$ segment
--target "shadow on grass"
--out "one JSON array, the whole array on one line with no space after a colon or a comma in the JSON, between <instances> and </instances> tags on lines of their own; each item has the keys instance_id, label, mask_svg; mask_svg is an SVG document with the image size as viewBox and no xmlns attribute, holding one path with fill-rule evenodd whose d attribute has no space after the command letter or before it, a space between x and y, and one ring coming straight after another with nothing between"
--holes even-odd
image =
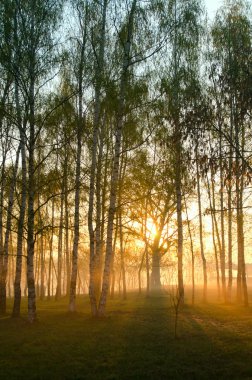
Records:
<instances>
[{"instance_id":1,"label":"shadow on grass","mask_svg":"<svg viewBox=\"0 0 252 380\"><path fill-rule=\"evenodd\" d=\"M251 348L251 337L241 337L238 331L233 331L231 324L225 331L221 325L210 323L214 314L214 307L193 307L185 305L179 316L179 340L174 340L174 315L167 295L161 294L148 298L131 293L127 301L116 299L108 303L108 318L95 320L91 318L87 299L79 299L79 312L72 314L67 312L67 300L62 300L58 303L45 301L38 304L39 312L39 322L33 326L29 326L24 319L18 320L5 319L0 321L0 379L85 379L89 380L158 379L247 379L252 375L250 362ZM216 308L217 322L224 319L225 309Z\"/></svg>"},{"instance_id":2,"label":"shadow on grass","mask_svg":"<svg viewBox=\"0 0 252 380\"><path fill-rule=\"evenodd\" d=\"M174 314L173 310L170 306L169 296L160 294L145 299L145 301L135 312L128 324L125 333L125 337L121 361L118 363L119 373L118 379L185 379L204 378L204 373L199 366L197 369L194 364L189 361L195 358L191 350L191 333L189 345L185 333L187 325L186 319L182 310L179 317L179 339L174 339ZM206 345L210 344L209 340L200 326L197 326L197 336L202 335ZM190 330L194 330L193 325Z\"/></svg>"},{"instance_id":3,"label":"shadow on grass","mask_svg":"<svg viewBox=\"0 0 252 380\"><path fill-rule=\"evenodd\" d=\"M185 305L179 316L179 340L174 339L174 312L169 303L169 297L160 295L145 300L135 311L126 327L123 349L121 355L121 360L118 364L118 379L244 379L251 378L251 366L249 358L251 351L251 339L248 344L231 330L226 334L214 324L205 324L203 318L204 310Z\"/></svg>"}]
</instances>

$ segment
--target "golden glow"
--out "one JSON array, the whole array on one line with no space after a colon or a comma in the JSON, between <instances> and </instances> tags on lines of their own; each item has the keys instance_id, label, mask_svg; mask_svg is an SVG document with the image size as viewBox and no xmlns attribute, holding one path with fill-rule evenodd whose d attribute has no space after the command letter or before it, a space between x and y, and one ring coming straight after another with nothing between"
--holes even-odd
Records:
<instances>
[{"instance_id":1,"label":"golden glow","mask_svg":"<svg viewBox=\"0 0 252 380\"><path fill-rule=\"evenodd\" d=\"M146 227L146 235L148 239L154 240L155 236L156 236L157 232L156 226L152 219L148 218L147 220Z\"/></svg>"}]
</instances>

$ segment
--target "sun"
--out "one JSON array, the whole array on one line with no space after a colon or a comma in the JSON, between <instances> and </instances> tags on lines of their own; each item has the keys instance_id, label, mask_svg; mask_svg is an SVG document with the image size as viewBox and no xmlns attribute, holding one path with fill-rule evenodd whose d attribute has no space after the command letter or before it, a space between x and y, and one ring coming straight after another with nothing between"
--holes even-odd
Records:
<instances>
[{"instance_id":1,"label":"sun","mask_svg":"<svg viewBox=\"0 0 252 380\"><path fill-rule=\"evenodd\" d=\"M155 236L156 236L157 232L156 226L152 219L148 218L146 224L146 235L148 239L154 240Z\"/></svg>"}]
</instances>

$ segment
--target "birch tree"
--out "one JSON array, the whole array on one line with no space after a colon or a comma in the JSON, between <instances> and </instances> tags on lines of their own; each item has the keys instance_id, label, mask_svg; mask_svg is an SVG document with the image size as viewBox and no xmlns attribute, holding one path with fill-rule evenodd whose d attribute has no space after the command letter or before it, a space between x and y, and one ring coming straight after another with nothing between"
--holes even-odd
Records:
<instances>
[{"instance_id":1,"label":"birch tree","mask_svg":"<svg viewBox=\"0 0 252 380\"><path fill-rule=\"evenodd\" d=\"M248 96L249 76L250 69L248 60L251 55L251 23L246 14L246 5L242 2L235 1L233 2L228 2L226 8L222 8L216 17L215 23L212 30L215 58L212 77L215 84L215 91L222 96L218 103L219 121L217 128L220 143L225 140L229 145L229 172L226 177L226 183L232 184L232 176L235 177L235 192L237 235L238 266L237 287L237 298L240 302L242 298L245 305L248 305L244 244L244 193L246 181L245 179L248 168L246 163L245 146L246 127L248 119L248 112L251 106ZM229 215L229 298L230 300L231 284L232 259L231 250L231 220ZM223 254L222 261L222 277L225 277L225 257ZM224 173L221 164L221 183L224 182ZM228 206L229 208L228 212L231 213L230 205L231 204L229 192ZM232 164L231 155L233 151L235 156L234 164ZM236 167L232 172L231 178L230 166ZM221 205L221 210L224 211L224 203L222 200Z\"/></svg>"},{"instance_id":2,"label":"birch tree","mask_svg":"<svg viewBox=\"0 0 252 380\"><path fill-rule=\"evenodd\" d=\"M61 6L60 2L56 3L49 0L47 1L28 1L24 4L19 1L13 2L12 6L15 11L15 23L11 21L10 35L14 35L17 44L13 46L15 53L10 65L10 69L14 74L16 78L16 84L25 105L24 113L24 117L27 127L26 131L28 160L27 167L27 180L26 187L28 207L27 210L27 270L28 295L28 317L30 322L34 322L36 318L36 300L34 278L34 248L35 240L34 223L35 211L34 207L36 187L35 186L35 174L37 167L35 160L36 143L43 127L43 122L37 118L38 106L40 102L41 89L46 80L47 71L53 63L55 46L52 40L52 35L55 28Z\"/></svg>"},{"instance_id":3,"label":"birch tree","mask_svg":"<svg viewBox=\"0 0 252 380\"><path fill-rule=\"evenodd\" d=\"M201 1L183 1L175 0L170 2L170 15L169 19L173 24L170 45L172 53L169 57L169 65L166 69L167 76L162 76L161 92L167 97L168 103L164 117L167 121L173 131L174 145L173 150L176 164L175 169L175 179L177 214L177 235L178 279L178 288L182 299L184 294L183 273L183 218L182 214L183 206L183 176L184 166L182 162L183 148L183 142L188 132L182 116L186 114L186 109L191 107L196 91L196 82L195 77L198 66L198 56L201 25L200 27Z\"/></svg>"}]
</instances>

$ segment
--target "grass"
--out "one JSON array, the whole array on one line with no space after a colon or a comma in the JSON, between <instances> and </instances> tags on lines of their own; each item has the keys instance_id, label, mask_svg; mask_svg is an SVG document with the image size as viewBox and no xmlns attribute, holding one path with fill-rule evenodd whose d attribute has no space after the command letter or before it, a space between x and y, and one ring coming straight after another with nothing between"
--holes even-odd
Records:
<instances>
[{"instance_id":1,"label":"grass","mask_svg":"<svg viewBox=\"0 0 252 380\"><path fill-rule=\"evenodd\" d=\"M86 379L91 380L134 379L139 380L154 379L252 379L252 308L245 309L237 306L210 303L205 305L200 303L195 306L185 305L179 315L179 339L174 339L174 314L167 294L161 294L148 298L131 293L125 302L118 298L108 303L108 317L96 321L90 317L88 301L85 297L78 298L78 313L72 314L67 313L67 300L38 302L39 321L30 327L25 318L13 320L8 316L0 320L0 379L54 379Z\"/></svg>"}]
</instances>

